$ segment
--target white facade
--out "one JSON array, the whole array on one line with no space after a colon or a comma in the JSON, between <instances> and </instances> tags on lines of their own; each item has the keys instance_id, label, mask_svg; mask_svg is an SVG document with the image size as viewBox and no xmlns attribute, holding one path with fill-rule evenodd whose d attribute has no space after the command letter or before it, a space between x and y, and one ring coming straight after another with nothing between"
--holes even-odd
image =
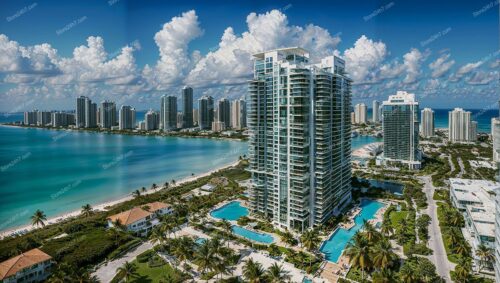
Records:
<instances>
[{"instance_id":1,"label":"white facade","mask_svg":"<svg viewBox=\"0 0 500 283\"><path fill-rule=\"evenodd\" d=\"M354 108L355 118L355 123L358 124L366 124L367 122L367 106L363 103L359 103L361 104L356 104Z\"/></svg>"},{"instance_id":2,"label":"white facade","mask_svg":"<svg viewBox=\"0 0 500 283\"><path fill-rule=\"evenodd\" d=\"M159 122L160 118L159 117L160 115L156 112L150 109L145 115L145 126L144 130L150 131L151 130L155 130L159 129Z\"/></svg>"},{"instance_id":3,"label":"white facade","mask_svg":"<svg viewBox=\"0 0 500 283\"><path fill-rule=\"evenodd\" d=\"M32 110L34 111L30 111L24 112L24 122L23 120L24 125L37 125L38 114L38 110Z\"/></svg>"},{"instance_id":4,"label":"white facade","mask_svg":"<svg viewBox=\"0 0 500 283\"><path fill-rule=\"evenodd\" d=\"M484 180L478 180L450 178L450 199L452 203L457 209L463 213L465 224L465 228L462 232L472 249L473 261L473 268L478 271L480 264L480 258L475 254L480 245L484 245L489 248L495 249L495 195L500 189L500 183ZM488 266L484 268L483 272L493 272L493 266Z\"/></svg>"},{"instance_id":5,"label":"white facade","mask_svg":"<svg viewBox=\"0 0 500 283\"><path fill-rule=\"evenodd\" d=\"M426 138L434 136L435 131L434 118L434 112L432 109L428 108L424 108L421 112L421 126L420 133L422 136Z\"/></svg>"},{"instance_id":6,"label":"white facade","mask_svg":"<svg viewBox=\"0 0 500 283\"><path fill-rule=\"evenodd\" d=\"M246 127L246 103L244 99L240 99L232 101L231 106L231 126L233 129L240 130Z\"/></svg>"},{"instance_id":7,"label":"white facade","mask_svg":"<svg viewBox=\"0 0 500 283\"><path fill-rule=\"evenodd\" d=\"M491 128L492 132L491 132L493 144L493 161L498 163L499 161L500 163L500 118L493 118Z\"/></svg>"},{"instance_id":8,"label":"white facade","mask_svg":"<svg viewBox=\"0 0 500 283\"><path fill-rule=\"evenodd\" d=\"M135 128L136 120L136 112L134 107L122 105L120 109L119 114L119 129L122 130L129 129L133 129Z\"/></svg>"},{"instance_id":9,"label":"white facade","mask_svg":"<svg viewBox=\"0 0 500 283\"><path fill-rule=\"evenodd\" d=\"M476 124L471 121L471 112L465 111L461 108L455 108L454 110L449 112L449 123L448 127L449 141L453 143L458 142L471 142L476 140L477 128L477 122Z\"/></svg>"}]
</instances>

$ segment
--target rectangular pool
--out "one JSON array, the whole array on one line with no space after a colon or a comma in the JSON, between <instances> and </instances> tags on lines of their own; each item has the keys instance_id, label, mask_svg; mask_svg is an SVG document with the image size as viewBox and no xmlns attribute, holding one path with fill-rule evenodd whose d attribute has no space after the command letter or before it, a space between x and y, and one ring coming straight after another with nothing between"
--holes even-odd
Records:
<instances>
[{"instance_id":1,"label":"rectangular pool","mask_svg":"<svg viewBox=\"0 0 500 283\"><path fill-rule=\"evenodd\" d=\"M260 233L252 231L236 225L235 226L234 224L232 229L235 234L243 237L253 241L266 244L270 244L274 242L274 238L270 235L265 233Z\"/></svg>"},{"instance_id":2,"label":"rectangular pool","mask_svg":"<svg viewBox=\"0 0 500 283\"><path fill-rule=\"evenodd\" d=\"M348 230L342 228L338 228L332 235L328 240L324 241L321 247L320 246L320 251L325 255L325 259L331 262L337 262L341 255L347 244L355 233L362 228L363 221L366 220L374 219L376 214L379 209L385 206L383 203L379 202L373 200L363 199L360 204L361 212L354 218L355 226Z\"/></svg>"}]
</instances>

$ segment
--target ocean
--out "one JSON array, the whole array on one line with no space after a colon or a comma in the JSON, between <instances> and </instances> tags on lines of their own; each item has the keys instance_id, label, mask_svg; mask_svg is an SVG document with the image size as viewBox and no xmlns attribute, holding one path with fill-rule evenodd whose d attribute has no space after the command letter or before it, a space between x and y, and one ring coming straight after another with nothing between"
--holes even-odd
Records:
<instances>
[{"instance_id":1,"label":"ocean","mask_svg":"<svg viewBox=\"0 0 500 283\"><path fill-rule=\"evenodd\" d=\"M236 161L239 156L247 153L247 146L245 142L196 138L158 137L130 136L122 135L23 128L0 126L0 231L29 223L29 217L38 209L44 211L48 218L79 209L86 203L97 204L120 198L143 186L149 188L154 183L159 185L173 179L178 180L196 174L204 173Z\"/></svg>"}]
</instances>

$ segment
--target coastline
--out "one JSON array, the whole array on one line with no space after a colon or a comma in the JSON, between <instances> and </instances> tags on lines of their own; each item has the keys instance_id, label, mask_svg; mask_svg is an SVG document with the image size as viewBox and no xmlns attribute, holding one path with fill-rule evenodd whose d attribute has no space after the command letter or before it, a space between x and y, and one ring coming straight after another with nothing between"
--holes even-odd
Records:
<instances>
[{"instance_id":1,"label":"coastline","mask_svg":"<svg viewBox=\"0 0 500 283\"><path fill-rule=\"evenodd\" d=\"M229 164L221 166L207 172L192 176L186 177L176 182L176 186L191 182L196 180L210 175L220 170L225 169L236 166L240 161L238 160ZM117 199L112 200L101 203L94 204L90 204L95 211L107 211L106 207L113 206L133 199L132 195L128 194ZM0 230L0 240L15 233L23 231L28 232L37 228L39 228L30 224L26 224L21 226L6 228L6 230ZM70 218L75 217L81 214L81 210L74 210L55 216L46 219L46 225L56 224L57 223ZM163 189L163 186L159 186L158 188L154 190L150 189L145 192L141 192L141 194L146 195L150 194L155 193ZM27 218L29 217L27 214Z\"/></svg>"},{"instance_id":2,"label":"coastline","mask_svg":"<svg viewBox=\"0 0 500 283\"><path fill-rule=\"evenodd\" d=\"M92 129L78 128L70 128L66 127L60 128L47 127L31 126L18 125L10 123L0 123L0 126L6 127L17 128L33 129L50 130L61 131L76 132L80 132L102 134L120 135L129 136L155 137L159 137L186 138L195 138L210 139L221 140L236 141L245 142L248 140L245 138L226 136L197 135L177 134L171 135L163 133L149 132L116 131L112 130L104 130L104 131Z\"/></svg>"}]
</instances>

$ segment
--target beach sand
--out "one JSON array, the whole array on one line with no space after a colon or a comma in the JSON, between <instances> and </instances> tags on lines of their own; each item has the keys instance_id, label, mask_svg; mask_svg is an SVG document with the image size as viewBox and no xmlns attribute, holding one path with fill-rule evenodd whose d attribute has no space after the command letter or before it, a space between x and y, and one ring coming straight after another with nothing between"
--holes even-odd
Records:
<instances>
[{"instance_id":1,"label":"beach sand","mask_svg":"<svg viewBox=\"0 0 500 283\"><path fill-rule=\"evenodd\" d=\"M178 186L210 175L220 170L235 166L239 163L239 160L228 165L225 165L204 173L197 175L187 177L175 182L177 187ZM106 211L106 207L112 206L121 203L131 200L133 196L129 194L129 195L122 197L118 199L98 204L91 204L94 211ZM0 232L0 239L22 231L26 232L38 228L30 224L22 226L8 229ZM57 223L69 218L77 216L81 214L81 210L76 210L61 215L50 218L47 218L46 225ZM164 187L160 186L154 190L150 189L145 192L141 192L142 196L160 191Z\"/></svg>"}]
</instances>

